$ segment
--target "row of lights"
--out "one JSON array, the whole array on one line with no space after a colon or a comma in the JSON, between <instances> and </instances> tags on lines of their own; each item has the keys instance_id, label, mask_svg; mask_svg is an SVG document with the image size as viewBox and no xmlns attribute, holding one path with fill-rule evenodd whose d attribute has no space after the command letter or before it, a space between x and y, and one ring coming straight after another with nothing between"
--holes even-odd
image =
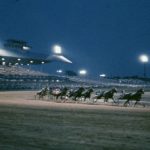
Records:
<instances>
[{"instance_id":1,"label":"row of lights","mask_svg":"<svg viewBox=\"0 0 150 150\"><path fill-rule=\"evenodd\" d=\"M57 45L54 45L53 47L53 51L54 53L59 55L60 54L62 53L62 49L61 46ZM2 65L6 65L5 58L0 59L2 60ZM17 63L21 61L21 59L19 58L16 60L19 61L14 64L17 65L19 65L19 63ZM35 63L33 62L35 61L31 60L30 63L26 64L28 66L31 64ZM29 50L29 47L24 46L23 49L25 50ZM41 64L45 64L44 60L43 62L42 60ZM22 66L25 64L21 63L20 65ZM12 63L9 63L9 65L12 65Z\"/></svg>"},{"instance_id":2,"label":"row of lights","mask_svg":"<svg viewBox=\"0 0 150 150\"><path fill-rule=\"evenodd\" d=\"M85 70L79 70L79 74L82 75L86 75L87 73L87 71ZM60 73L62 73L64 72L60 69L55 72L62 74Z\"/></svg>"},{"instance_id":3,"label":"row of lights","mask_svg":"<svg viewBox=\"0 0 150 150\"><path fill-rule=\"evenodd\" d=\"M146 76L146 69L145 65L149 60L148 56L146 55L140 55L139 59L143 64L144 62L144 76ZM79 69L79 74L82 75L86 75L87 73L88 72L84 69L80 70ZM105 78L106 76L106 74L101 74L99 75L101 78ZM62 73L62 70L58 70L55 72L59 73Z\"/></svg>"},{"instance_id":4,"label":"row of lights","mask_svg":"<svg viewBox=\"0 0 150 150\"><path fill-rule=\"evenodd\" d=\"M0 59L2 60L2 65L6 65L5 58ZM22 61L21 60L19 57L17 60L18 62L16 63L15 64L15 65L19 65L19 63L17 63ZM27 66L29 66L29 65L34 63L33 59L32 61L31 59L30 64L28 62ZM45 64L44 60L43 62L42 60L41 64ZM20 65L23 66L25 64L21 63ZM9 63L9 65L12 65L12 63Z\"/></svg>"},{"instance_id":5,"label":"row of lights","mask_svg":"<svg viewBox=\"0 0 150 150\"><path fill-rule=\"evenodd\" d=\"M54 53L59 55L60 54L62 53L62 49L61 46L57 45L54 45L53 47L53 51ZM6 65L5 58L2 58L2 62L3 60L2 65ZM18 62L20 62L22 60L19 58L16 60L18 61L16 64L15 62L15 65L19 65L19 63ZM31 59L30 64L29 63L25 65L30 66L29 65L34 63L33 59L32 61ZM23 49L25 50L29 50L29 47L25 47L24 45ZM43 62L42 60L41 64L45 64L44 60ZM21 63L20 65L23 66L24 64ZM12 63L9 63L9 65L12 65Z\"/></svg>"},{"instance_id":6,"label":"row of lights","mask_svg":"<svg viewBox=\"0 0 150 150\"><path fill-rule=\"evenodd\" d=\"M79 75L83 76L87 75L87 70L83 69L82 69L78 71ZM106 76L106 74L101 74L99 75L101 78L105 78ZM56 71L56 72L60 74L64 72L60 69Z\"/></svg>"},{"instance_id":7,"label":"row of lights","mask_svg":"<svg viewBox=\"0 0 150 150\"><path fill-rule=\"evenodd\" d=\"M149 59L147 55L141 55L139 58L142 63L144 63L144 76L146 76L146 68L145 64L149 61ZM58 55L62 53L62 49L61 46L57 45L54 45L53 47L53 51L55 54L59 54ZM86 75L87 73L88 72L84 69L83 69L79 71L79 74L82 75ZM5 61L5 58L2 58L2 62L3 60L2 65L5 65L7 63L3 61ZM30 64L34 64L32 63L35 61L31 60L29 65L29 63L27 64L29 67ZM100 77L106 77L106 74L101 74ZM57 70L57 73L62 73L62 70ZM42 61L41 64L44 64L46 62ZM21 59L19 58L16 60L21 61ZM18 63L14 64L16 65L20 64ZM10 63L9 63L10 65L12 64ZM22 63L21 65L23 65Z\"/></svg>"}]
</instances>

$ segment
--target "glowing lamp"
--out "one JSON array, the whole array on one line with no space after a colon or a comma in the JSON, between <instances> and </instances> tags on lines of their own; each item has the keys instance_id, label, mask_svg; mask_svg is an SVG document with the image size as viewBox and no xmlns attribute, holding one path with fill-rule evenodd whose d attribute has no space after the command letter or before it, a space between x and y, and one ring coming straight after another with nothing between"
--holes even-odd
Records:
<instances>
[{"instance_id":1,"label":"glowing lamp","mask_svg":"<svg viewBox=\"0 0 150 150\"><path fill-rule=\"evenodd\" d=\"M53 52L56 54L61 54L62 53L62 49L61 46L57 45L56 44L53 48Z\"/></svg>"},{"instance_id":2,"label":"glowing lamp","mask_svg":"<svg viewBox=\"0 0 150 150\"><path fill-rule=\"evenodd\" d=\"M146 63L150 60L149 59L147 55L141 55L139 58L141 62Z\"/></svg>"},{"instance_id":3,"label":"glowing lamp","mask_svg":"<svg viewBox=\"0 0 150 150\"><path fill-rule=\"evenodd\" d=\"M87 73L87 71L85 70L80 70L79 73L81 75L86 75Z\"/></svg>"}]
</instances>

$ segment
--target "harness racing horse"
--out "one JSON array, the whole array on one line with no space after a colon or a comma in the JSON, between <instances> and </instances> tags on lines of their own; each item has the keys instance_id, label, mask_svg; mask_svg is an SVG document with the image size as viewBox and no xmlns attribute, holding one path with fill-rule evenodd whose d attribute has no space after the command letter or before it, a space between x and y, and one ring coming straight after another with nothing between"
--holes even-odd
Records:
<instances>
[{"instance_id":1,"label":"harness racing horse","mask_svg":"<svg viewBox=\"0 0 150 150\"><path fill-rule=\"evenodd\" d=\"M142 94L144 94L144 90L143 89L139 89L136 93L132 93L126 94L122 97L118 99L127 99L124 104L125 107L127 104L127 103L130 104L129 102L131 101L135 101L134 107L138 102L139 104L141 103L139 103L142 97ZM145 107L145 104L141 104L142 105Z\"/></svg>"},{"instance_id":2,"label":"harness racing horse","mask_svg":"<svg viewBox=\"0 0 150 150\"><path fill-rule=\"evenodd\" d=\"M104 102L108 102L108 99L112 99L114 103L116 103L114 99L114 93L118 92L117 91L117 89L115 88L111 89L110 91L104 92L104 91L94 98L99 99L104 98Z\"/></svg>"},{"instance_id":3,"label":"harness racing horse","mask_svg":"<svg viewBox=\"0 0 150 150\"><path fill-rule=\"evenodd\" d=\"M48 88L46 87L47 88L42 88L42 90L36 93L35 98L36 100L36 96L39 96L39 99L43 99L44 97L45 96L46 96L48 92Z\"/></svg>"},{"instance_id":4,"label":"harness racing horse","mask_svg":"<svg viewBox=\"0 0 150 150\"><path fill-rule=\"evenodd\" d=\"M50 99L50 97L51 95L53 99L54 96L57 100L59 98L57 97L61 92L60 88L53 88L55 89L51 88L50 89L48 94Z\"/></svg>"},{"instance_id":5,"label":"harness racing horse","mask_svg":"<svg viewBox=\"0 0 150 150\"><path fill-rule=\"evenodd\" d=\"M86 98L89 98L90 100L91 96L91 95L94 90L91 88L89 89L83 93L82 94L81 96L85 99L84 100L85 102Z\"/></svg>"},{"instance_id":6,"label":"harness racing horse","mask_svg":"<svg viewBox=\"0 0 150 150\"><path fill-rule=\"evenodd\" d=\"M82 93L85 89L82 87L81 87L76 91L72 91L69 95L69 97L74 97L72 99L76 101L76 99L81 97L82 95Z\"/></svg>"},{"instance_id":7,"label":"harness racing horse","mask_svg":"<svg viewBox=\"0 0 150 150\"><path fill-rule=\"evenodd\" d=\"M61 90L59 91L61 92L55 95L56 96L56 100L60 97L62 101L63 96L66 96L68 90L69 89L65 87Z\"/></svg>"},{"instance_id":8,"label":"harness racing horse","mask_svg":"<svg viewBox=\"0 0 150 150\"><path fill-rule=\"evenodd\" d=\"M106 91L102 91L100 94L95 96L94 98L99 99L101 99L103 96L105 92Z\"/></svg>"}]
</instances>

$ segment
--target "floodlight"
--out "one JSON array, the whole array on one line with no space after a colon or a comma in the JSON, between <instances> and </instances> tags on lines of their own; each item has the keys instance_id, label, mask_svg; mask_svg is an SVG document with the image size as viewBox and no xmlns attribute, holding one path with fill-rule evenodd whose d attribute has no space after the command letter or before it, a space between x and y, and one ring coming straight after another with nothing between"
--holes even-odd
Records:
<instances>
[{"instance_id":1,"label":"floodlight","mask_svg":"<svg viewBox=\"0 0 150 150\"><path fill-rule=\"evenodd\" d=\"M61 46L58 45L54 45L53 48L53 52L56 54L61 54L62 53L62 49Z\"/></svg>"},{"instance_id":2,"label":"floodlight","mask_svg":"<svg viewBox=\"0 0 150 150\"><path fill-rule=\"evenodd\" d=\"M84 70L80 70L79 73L81 75L86 75L87 73L87 71L83 69Z\"/></svg>"},{"instance_id":3,"label":"floodlight","mask_svg":"<svg viewBox=\"0 0 150 150\"><path fill-rule=\"evenodd\" d=\"M141 55L139 58L141 62L146 63L150 60L149 59L147 55Z\"/></svg>"}]
</instances>

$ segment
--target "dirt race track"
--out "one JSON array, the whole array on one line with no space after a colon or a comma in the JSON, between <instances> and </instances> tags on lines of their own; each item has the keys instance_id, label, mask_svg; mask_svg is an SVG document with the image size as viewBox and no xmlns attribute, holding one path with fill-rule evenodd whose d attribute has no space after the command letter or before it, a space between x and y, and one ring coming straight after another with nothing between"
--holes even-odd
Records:
<instances>
[{"instance_id":1,"label":"dirt race track","mask_svg":"<svg viewBox=\"0 0 150 150\"><path fill-rule=\"evenodd\" d=\"M100 104L101 105L93 105L70 103L59 103L47 101L33 100L35 92L0 92L0 150L56 150L54 149L61 150L113 150L111 149L120 150L150 150L150 107L142 108L144 107L125 107Z\"/></svg>"}]
</instances>

